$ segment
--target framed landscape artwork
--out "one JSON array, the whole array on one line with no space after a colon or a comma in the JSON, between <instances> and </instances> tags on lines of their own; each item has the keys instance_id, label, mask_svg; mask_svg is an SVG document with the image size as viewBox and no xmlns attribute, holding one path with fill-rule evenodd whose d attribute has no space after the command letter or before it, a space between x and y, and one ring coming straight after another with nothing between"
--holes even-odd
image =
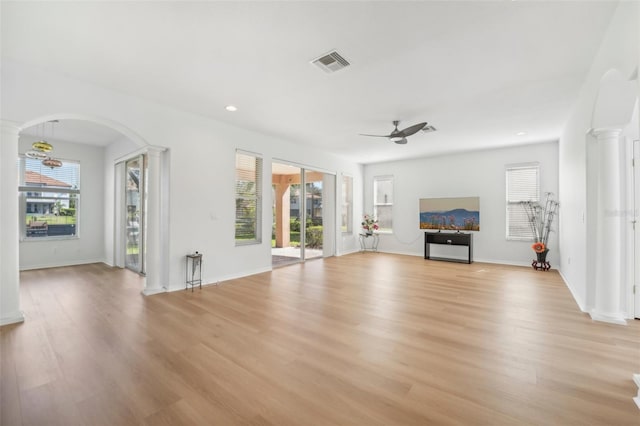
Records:
<instances>
[{"instance_id":1,"label":"framed landscape artwork","mask_svg":"<svg viewBox=\"0 0 640 426\"><path fill-rule=\"evenodd\" d=\"M480 231L479 197L464 197L462 198L427 198L419 200L420 224L420 229L454 230L457 231Z\"/></svg>"}]
</instances>

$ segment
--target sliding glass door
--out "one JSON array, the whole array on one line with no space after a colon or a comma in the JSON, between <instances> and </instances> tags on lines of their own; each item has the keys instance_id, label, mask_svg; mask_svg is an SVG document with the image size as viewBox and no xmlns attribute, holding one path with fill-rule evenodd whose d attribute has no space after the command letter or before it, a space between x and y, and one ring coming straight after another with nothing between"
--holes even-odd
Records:
<instances>
[{"instance_id":1,"label":"sliding glass door","mask_svg":"<svg viewBox=\"0 0 640 426\"><path fill-rule=\"evenodd\" d=\"M324 207L327 203L326 183L329 176L334 183L334 176L318 171L309 170L291 165L279 163L272 163L273 218L272 249L272 261L274 266L278 266L333 254L325 253L325 241L332 233L327 230L324 218Z\"/></svg>"}]
</instances>

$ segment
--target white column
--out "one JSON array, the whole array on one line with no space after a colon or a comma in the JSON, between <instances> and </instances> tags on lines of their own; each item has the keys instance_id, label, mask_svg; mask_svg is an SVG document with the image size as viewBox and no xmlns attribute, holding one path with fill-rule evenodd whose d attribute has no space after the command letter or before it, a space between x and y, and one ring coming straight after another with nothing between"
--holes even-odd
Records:
<instances>
[{"instance_id":1,"label":"white column","mask_svg":"<svg viewBox=\"0 0 640 426\"><path fill-rule=\"evenodd\" d=\"M596 275L595 306L590 315L594 320L626 325L621 302L621 270L622 266L621 233L622 227L620 143L621 129L596 129L591 132L597 138L598 150L597 222L596 249Z\"/></svg>"},{"instance_id":2,"label":"white column","mask_svg":"<svg viewBox=\"0 0 640 426\"><path fill-rule=\"evenodd\" d=\"M18 181L18 170L17 165L19 128L11 123L2 120L0 138L0 325L4 325L24 321L24 317L20 309L19 284L19 244Z\"/></svg>"},{"instance_id":3,"label":"white column","mask_svg":"<svg viewBox=\"0 0 640 426\"><path fill-rule=\"evenodd\" d=\"M163 286L162 267L162 259L161 210L162 206L161 199L162 194L161 187L161 155L163 148L148 147L147 152L147 173L146 238L146 266L145 270L146 276L146 282L143 294L147 296L167 291Z\"/></svg>"}]
</instances>

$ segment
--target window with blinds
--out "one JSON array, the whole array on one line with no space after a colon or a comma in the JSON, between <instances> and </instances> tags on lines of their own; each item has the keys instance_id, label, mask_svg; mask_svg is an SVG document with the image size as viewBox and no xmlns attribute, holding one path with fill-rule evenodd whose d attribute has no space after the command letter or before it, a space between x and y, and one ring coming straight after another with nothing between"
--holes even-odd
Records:
<instances>
[{"instance_id":1,"label":"window with blinds","mask_svg":"<svg viewBox=\"0 0 640 426\"><path fill-rule=\"evenodd\" d=\"M236 205L235 228L235 237L236 245L255 244L261 242L261 216L262 194L262 158L253 154L236 151L236 171L235 194Z\"/></svg>"},{"instance_id":2,"label":"window with blinds","mask_svg":"<svg viewBox=\"0 0 640 426\"><path fill-rule=\"evenodd\" d=\"M62 166L57 168L51 168L42 164L41 160L28 158L23 156L18 158L19 174L19 181L20 213L21 221L20 226L22 238L31 239L43 239L51 237L76 237L79 231L78 222L80 203L80 163L71 161L62 161Z\"/></svg>"},{"instance_id":3,"label":"window with blinds","mask_svg":"<svg viewBox=\"0 0 640 426\"><path fill-rule=\"evenodd\" d=\"M507 239L516 240L533 240L534 236L529 221L528 216L521 202L524 201L530 201L539 202L540 197L539 180L539 164L526 164L528 165L508 166L506 170L506 235Z\"/></svg>"},{"instance_id":4,"label":"window with blinds","mask_svg":"<svg viewBox=\"0 0 640 426\"><path fill-rule=\"evenodd\" d=\"M373 182L374 200L374 216L378 221L379 231L384 232L392 232L393 204L393 176L375 176Z\"/></svg>"},{"instance_id":5,"label":"window with blinds","mask_svg":"<svg viewBox=\"0 0 640 426\"><path fill-rule=\"evenodd\" d=\"M349 176L343 175L342 184L342 218L341 229L343 233L351 233L353 226L353 177Z\"/></svg>"}]
</instances>

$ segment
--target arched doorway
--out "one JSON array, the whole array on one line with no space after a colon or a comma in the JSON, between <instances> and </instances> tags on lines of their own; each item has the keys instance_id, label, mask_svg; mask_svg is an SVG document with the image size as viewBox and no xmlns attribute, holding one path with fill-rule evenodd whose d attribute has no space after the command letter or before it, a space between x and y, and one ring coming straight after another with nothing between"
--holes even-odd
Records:
<instances>
[{"instance_id":1,"label":"arched doorway","mask_svg":"<svg viewBox=\"0 0 640 426\"><path fill-rule=\"evenodd\" d=\"M155 211L149 227L151 235L148 239L150 258L148 262L152 267L147 274L143 293L147 295L165 291L161 284L162 246L162 229L160 209L162 163L161 156L165 150L151 146L132 130L111 120L82 114L65 113L43 116L20 123L2 120L2 149L0 156L2 175L0 194L3 200L0 211L4 223L22 223L21 213L26 213L26 206L21 209L19 200L15 195L18 184L18 157L28 149L31 142L26 138L25 146L20 146L21 136L29 134L31 129L53 121L81 123L103 129L107 133L118 135L118 139L103 149L109 158L150 150L154 152L153 159L150 163L153 170L150 174L154 181L147 202ZM96 195L112 202L104 204L102 210L95 214L99 222L79 216L75 225L81 229L74 235L75 241L68 239L50 240L51 244L38 244L47 250L46 256L32 250L31 267L61 266L65 264L86 263L93 261L111 262L107 253L114 243L114 212L112 207L114 200L114 164L101 155L99 160L86 162L83 173L90 171L94 178L99 175ZM2 315L0 321L1 325L23 321L20 309L19 286L20 257L21 233L3 227L0 237L1 247L0 271L2 278L0 295ZM67 137L59 126L54 136L58 141L58 148L55 155L68 160L82 154L85 144L78 140L65 143L62 139ZM100 229L99 244L104 244L104 250L92 251L86 251L82 244L89 240L90 234L84 233L93 228ZM87 200L88 193L80 196L80 203L90 204ZM48 214L63 207L61 202L57 208L54 200L54 208L49 209ZM62 254L76 255L64 259Z\"/></svg>"},{"instance_id":2,"label":"arched doorway","mask_svg":"<svg viewBox=\"0 0 640 426\"><path fill-rule=\"evenodd\" d=\"M119 239L117 226L122 226L114 207L119 192L111 159L124 153L140 150L138 144L116 129L92 120L82 120L75 118L59 118L23 128L20 133L19 144L21 187L23 191L20 203L20 215L27 224L27 232L22 228L20 239L20 266L21 270L101 261L117 267L114 257L115 247ZM55 169L42 166L39 160L26 157L34 141L45 139L53 144L50 155L61 161L62 166ZM49 197L39 197L47 203L56 199L63 209L39 208L47 205L40 203L34 211L36 196L48 193L32 190L33 186L47 188L57 184L57 189L50 188ZM39 234L30 232L33 223L44 223L48 230ZM76 191L70 195L71 200L65 200L64 193L67 188L72 188ZM65 225L73 232L66 233L55 230ZM36 245L26 243L36 240L40 242ZM30 176L26 180L22 176Z\"/></svg>"}]
</instances>

